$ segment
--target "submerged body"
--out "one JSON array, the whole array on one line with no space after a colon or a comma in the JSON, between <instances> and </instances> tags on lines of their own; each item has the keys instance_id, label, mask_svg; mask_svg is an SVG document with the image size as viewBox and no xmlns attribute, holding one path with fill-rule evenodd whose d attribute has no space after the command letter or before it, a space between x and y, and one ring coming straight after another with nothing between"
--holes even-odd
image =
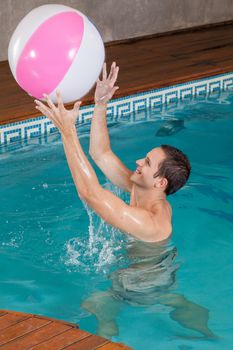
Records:
<instances>
[{"instance_id":1,"label":"submerged body","mask_svg":"<svg viewBox=\"0 0 233 350\"><path fill-rule=\"evenodd\" d=\"M165 290L167 292L175 287L175 273L179 266L174 262L177 255L177 248L169 244L167 240L159 243L148 243L131 240L127 245L127 256L130 262L128 268L119 269L111 273L110 278L112 282L112 286L111 290L116 298L126 301L131 304L142 305L153 304Z\"/></svg>"},{"instance_id":2,"label":"submerged body","mask_svg":"<svg viewBox=\"0 0 233 350\"><path fill-rule=\"evenodd\" d=\"M138 307L149 307L158 304L169 308L170 317L184 327L199 333L204 338L208 339L215 338L215 336L208 326L209 313L208 309L189 300L185 296L175 292L176 284L176 272L180 266L176 261L177 251L176 247L166 240L156 243L147 243L131 239L127 245L127 249L128 266L114 271L110 274L111 288L103 292L95 292L82 302L81 306L96 316L98 323L97 334L102 336L110 338L119 334L117 319L123 302ZM200 335L195 334L189 338L200 338ZM156 321L156 310L155 312L155 323Z\"/></svg>"}]
</instances>

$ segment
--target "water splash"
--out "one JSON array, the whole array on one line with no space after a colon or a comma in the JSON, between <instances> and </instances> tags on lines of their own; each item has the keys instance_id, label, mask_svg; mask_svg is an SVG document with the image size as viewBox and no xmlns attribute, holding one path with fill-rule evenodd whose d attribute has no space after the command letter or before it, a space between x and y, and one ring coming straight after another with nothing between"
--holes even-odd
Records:
<instances>
[{"instance_id":1,"label":"water splash","mask_svg":"<svg viewBox=\"0 0 233 350\"><path fill-rule=\"evenodd\" d=\"M127 237L117 229L107 224L102 218L98 217L92 209L83 201L84 207L88 216L89 223L88 228L88 234L84 233L77 233L77 237L72 238L68 240L65 245L65 255L63 258L63 262L70 270L74 270L108 274L113 265L119 265L123 259L123 255L121 253L124 247L124 243L127 239ZM108 182L102 186L118 196L127 200L127 194Z\"/></svg>"}]
</instances>

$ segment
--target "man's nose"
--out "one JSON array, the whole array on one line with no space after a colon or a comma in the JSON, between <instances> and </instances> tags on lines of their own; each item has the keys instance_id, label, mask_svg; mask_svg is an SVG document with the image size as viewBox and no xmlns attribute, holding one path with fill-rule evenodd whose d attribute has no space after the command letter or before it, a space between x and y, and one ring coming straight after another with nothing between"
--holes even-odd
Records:
<instances>
[{"instance_id":1,"label":"man's nose","mask_svg":"<svg viewBox=\"0 0 233 350\"><path fill-rule=\"evenodd\" d=\"M140 166L142 166L143 162L143 161L144 160L140 159L136 161L136 164Z\"/></svg>"}]
</instances>

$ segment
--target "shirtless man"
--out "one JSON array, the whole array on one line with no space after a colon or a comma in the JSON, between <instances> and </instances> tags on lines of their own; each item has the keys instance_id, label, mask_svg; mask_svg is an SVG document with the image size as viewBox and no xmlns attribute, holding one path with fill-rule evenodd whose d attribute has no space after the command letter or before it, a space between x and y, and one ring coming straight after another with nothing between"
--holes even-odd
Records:
<instances>
[{"instance_id":1,"label":"shirtless man","mask_svg":"<svg viewBox=\"0 0 233 350\"><path fill-rule=\"evenodd\" d=\"M79 196L100 216L108 223L126 233L131 235L140 240L147 242L158 242L168 238L172 231L172 209L166 198L168 194L174 193L185 184L189 176L191 167L186 156L176 148L166 145L154 148L146 154L144 159L137 160L137 169L132 173L111 150L106 121L107 102L111 99L118 87L114 85L117 78L119 69L114 62L108 77L106 70L106 64L104 64L102 80L98 80L95 95L95 105L94 114L92 119L90 143L90 155L102 171L114 184L131 193L129 206L118 197L101 186L93 169L83 151L78 138L75 125L79 112L80 102L75 102L73 110L66 110L63 104L61 94L57 92L58 107L53 104L49 96L45 96L47 100L48 106L36 100L36 108L53 121L60 131L67 159Z\"/></svg>"},{"instance_id":2,"label":"shirtless man","mask_svg":"<svg viewBox=\"0 0 233 350\"><path fill-rule=\"evenodd\" d=\"M93 169L82 149L77 134L75 124L79 114L80 101L75 103L72 110L66 110L63 104L61 94L57 91L57 108L49 97L45 95L48 105L36 100L36 108L49 118L60 131L68 164L79 195L92 209L108 223L122 231L136 238L137 242L145 244L163 244L172 234L172 209L166 197L180 189L185 184L189 177L191 168L188 158L179 150L171 146L163 145L149 151L144 158L136 161L137 167L134 172L128 169L111 150L106 121L107 102L111 99L118 87L114 85L117 79L119 69L114 62L111 67L110 73L107 77L106 64L104 64L102 80L98 80L95 93L95 105L91 128L90 147L90 155L106 176L116 185L131 194L129 205L112 193L101 186ZM183 295L172 293L167 288L167 293L162 295L158 294L159 286L164 279L164 274L158 274L157 267L160 263L161 258L157 254L155 266L156 273L151 278L155 285L153 293L148 295L147 288L140 292L146 302L152 297L152 303L156 302L174 308L169 315L183 326L199 332L206 337L213 337L213 333L208 329L208 310L187 300ZM113 288L105 292L98 292L91 296L83 302L82 306L95 314L99 322L99 334L105 336L112 336L118 332L115 318L119 309L119 303L116 296L120 289L122 290L121 297L125 300L126 296L123 292L127 289L129 294L135 295L138 286L132 285L132 291L128 286L120 285L118 275L128 273L134 274L134 270L142 267L133 265L129 269L121 270L112 276ZM172 285L173 272L171 272L162 288ZM155 248L157 252L160 250L159 245ZM172 266L168 265L166 269L170 270ZM140 297L139 303L143 303ZM146 269L143 274L147 273Z\"/></svg>"}]
</instances>

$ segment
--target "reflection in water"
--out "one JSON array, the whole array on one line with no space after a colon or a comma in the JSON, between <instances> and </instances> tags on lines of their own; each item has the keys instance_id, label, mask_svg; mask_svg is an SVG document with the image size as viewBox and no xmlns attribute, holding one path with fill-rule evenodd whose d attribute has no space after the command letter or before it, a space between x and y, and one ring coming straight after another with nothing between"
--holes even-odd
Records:
<instances>
[{"instance_id":1,"label":"reflection in water","mask_svg":"<svg viewBox=\"0 0 233 350\"><path fill-rule=\"evenodd\" d=\"M118 334L118 326L116 320L122 303L128 303L134 306L145 306L159 304L173 308L169 313L171 318L184 327L201 333L204 338L214 338L215 336L208 327L208 310L205 308L186 299L186 297L174 292L176 280L176 272L179 266L175 261L177 254L177 249L169 241L165 241L158 243L146 243L132 239L127 244L127 257L129 261L128 266L123 268L118 269L112 272L109 277L112 282L111 288L105 291L97 292L93 294L83 302L81 306L96 316L98 323L97 334L106 337L111 337Z\"/></svg>"},{"instance_id":2,"label":"reflection in water","mask_svg":"<svg viewBox=\"0 0 233 350\"><path fill-rule=\"evenodd\" d=\"M207 121L214 122L218 120L221 120L229 115L228 105L232 102L228 100L230 95L222 93L223 94L213 96L212 94L206 96L203 101L194 100L192 104L192 108L190 107L190 103L184 104L184 101L179 101L177 105L173 108L169 108L169 112L166 113L166 103L165 106L165 112L163 116L165 120L157 131L155 135L161 137L165 137L174 135L181 131L185 129L189 122L199 122ZM202 108L202 102L206 104L206 106L208 102L208 109Z\"/></svg>"},{"instance_id":3,"label":"reflection in water","mask_svg":"<svg viewBox=\"0 0 233 350\"><path fill-rule=\"evenodd\" d=\"M156 136L170 136L175 134L184 129L185 129L184 124L184 120L182 119L179 119L175 120L165 121L156 133Z\"/></svg>"}]
</instances>

